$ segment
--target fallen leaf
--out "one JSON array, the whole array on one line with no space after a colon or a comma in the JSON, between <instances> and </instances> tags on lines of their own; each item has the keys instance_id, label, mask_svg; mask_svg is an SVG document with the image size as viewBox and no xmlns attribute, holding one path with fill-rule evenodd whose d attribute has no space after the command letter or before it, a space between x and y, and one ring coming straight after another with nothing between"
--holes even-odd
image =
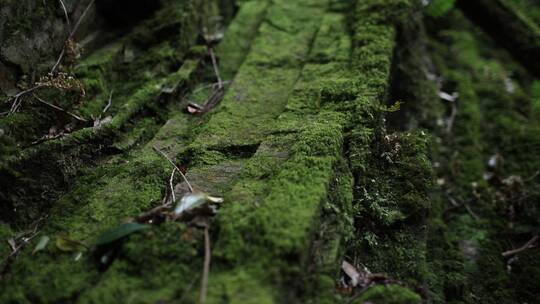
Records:
<instances>
[{"instance_id":1,"label":"fallen leaf","mask_svg":"<svg viewBox=\"0 0 540 304\"><path fill-rule=\"evenodd\" d=\"M361 275L359 271L351 264L343 260L342 265L342 269L345 274L350 278L352 287L356 287L359 283L359 282Z\"/></svg>"},{"instance_id":2,"label":"fallen leaf","mask_svg":"<svg viewBox=\"0 0 540 304\"><path fill-rule=\"evenodd\" d=\"M204 107L199 105L195 103L190 103L187 108L187 111L191 114L202 114L206 112Z\"/></svg>"},{"instance_id":3,"label":"fallen leaf","mask_svg":"<svg viewBox=\"0 0 540 304\"><path fill-rule=\"evenodd\" d=\"M32 253L33 254L44 249L45 249L48 244L50 240L51 239L47 236L42 236L38 242Z\"/></svg>"},{"instance_id":4,"label":"fallen leaf","mask_svg":"<svg viewBox=\"0 0 540 304\"><path fill-rule=\"evenodd\" d=\"M106 232L100 236L96 242L96 245L99 246L105 245L114 242L131 234L138 231L149 228L150 226L142 224L135 222L126 223L122 224L115 228Z\"/></svg>"},{"instance_id":5,"label":"fallen leaf","mask_svg":"<svg viewBox=\"0 0 540 304\"><path fill-rule=\"evenodd\" d=\"M109 115L102 119L101 118L97 118L93 123L93 127L100 127L105 124L112 122L112 116Z\"/></svg>"},{"instance_id":6,"label":"fallen leaf","mask_svg":"<svg viewBox=\"0 0 540 304\"><path fill-rule=\"evenodd\" d=\"M79 251L79 253L78 251L74 257L74 261L79 261L81 258L83 254L83 252Z\"/></svg>"},{"instance_id":7,"label":"fallen leaf","mask_svg":"<svg viewBox=\"0 0 540 304\"><path fill-rule=\"evenodd\" d=\"M455 92L451 94L441 91L437 93L439 97L440 98L446 101L451 102L455 102L459 97L459 93Z\"/></svg>"},{"instance_id":8,"label":"fallen leaf","mask_svg":"<svg viewBox=\"0 0 540 304\"><path fill-rule=\"evenodd\" d=\"M214 197L207 194L199 192L189 193L184 195L176 207L174 211L175 216L179 216L183 213L190 210L194 209L210 202L215 203L222 203L223 199L219 197Z\"/></svg>"},{"instance_id":9,"label":"fallen leaf","mask_svg":"<svg viewBox=\"0 0 540 304\"><path fill-rule=\"evenodd\" d=\"M17 246L16 242L14 238L11 238L7 240L7 242L11 248L13 252L17 250Z\"/></svg>"},{"instance_id":10,"label":"fallen leaf","mask_svg":"<svg viewBox=\"0 0 540 304\"><path fill-rule=\"evenodd\" d=\"M87 246L83 243L79 241L71 239L66 235L58 235L56 238L56 245L59 250L66 252L70 252L79 251L87 249Z\"/></svg>"}]
</instances>

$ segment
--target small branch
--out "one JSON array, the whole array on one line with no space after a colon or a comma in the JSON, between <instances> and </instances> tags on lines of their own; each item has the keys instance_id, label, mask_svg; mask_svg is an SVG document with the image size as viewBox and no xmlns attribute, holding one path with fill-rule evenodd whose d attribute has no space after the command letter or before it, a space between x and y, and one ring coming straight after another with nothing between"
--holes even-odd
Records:
<instances>
[{"instance_id":1,"label":"small branch","mask_svg":"<svg viewBox=\"0 0 540 304\"><path fill-rule=\"evenodd\" d=\"M211 250L210 246L209 229L207 224L204 229L205 256L204 261L203 273L201 283L200 300L200 304L204 304L206 300L208 285L208 280L210 268L211 260Z\"/></svg>"},{"instance_id":2,"label":"small branch","mask_svg":"<svg viewBox=\"0 0 540 304\"><path fill-rule=\"evenodd\" d=\"M514 255L520 253L533 247L538 239L540 238L538 237L540 236L536 235L534 236L522 246L516 249L506 251L502 253L502 256L505 257L513 256Z\"/></svg>"},{"instance_id":3,"label":"small branch","mask_svg":"<svg viewBox=\"0 0 540 304\"><path fill-rule=\"evenodd\" d=\"M347 304L351 304L363 294L370 286L365 286L357 292L356 292L354 296L350 298L347 302Z\"/></svg>"},{"instance_id":4,"label":"small branch","mask_svg":"<svg viewBox=\"0 0 540 304\"><path fill-rule=\"evenodd\" d=\"M175 173L177 169L174 167L171 174L170 178L169 183L172 199L172 200L173 205L176 201L175 193L173 183Z\"/></svg>"},{"instance_id":5,"label":"small branch","mask_svg":"<svg viewBox=\"0 0 540 304\"><path fill-rule=\"evenodd\" d=\"M71 33L71 25L67 10L65 5L63 1L64 0L59 0L59 1L61 5L62 6L66 21L69 30Z\"/></svg>"},{"instance_id":6,"label":"small branch","mask_svg":"<svg viewBox=\"0 0 540 304\"><path fill-rule=\"evenodd\" d=\"M481 220L481 218L474 212L473 211L468 204L464 203L466 204L464 204L466 209L471 216L477 221Z\"/></svg>"},{"instance_id":7,"label":"small branch","mask_svg":"<svg viewBox=\"0 0 540 304\"><path fill-rule=\"evenodd\" d=\"M140 222L146 222L151 219L156 215L161 214L168 209L174 204L176 200L173 183L175 174L178 168L173 167L169 181L170 192L171 192L172 201L169 201L169 195L166 195L163 200L161 205L139 215L135 219L135 221Z\"/></svg>"},{"instance_id":8,"label":"small branch","mask_svg":"<svg viewBox=\"0 0 540 304\"><path fill-rule=\"evenodd\" d=\"M52 136L48 135L45 135L41 137L41 138L30 143L27 147L33 146L39 144L43 142L60 138L64 136L64 134L63 132L59 132L61 133Z\"/></svg>"},{"instance_id":9,"label":"small branch","mask_svg":"<svg viewBox=\"0 0 540 304\"><path fill-rule=\"evenodd\" d=\"M160 150L155 146L153 146L153 149L160 154L170 162L179 173L182 177L186 183L188 187L190 192L194 192L194 190L190 183L189 182L186 177L182 172L176 165L164 152Z\"/></svg>"},{"instance_id":10,"label":"small branch","mask_svg":"<svg viewBox=\"0 0 540 304\"><path fill-rule=\"evenodd\" d=\"M15 239L8 240L8 243L13 251L3 260L2 265L0 269L0 280L8 269L12 260L18 255L23 248L41 232L39 229L40 227L40 223L48 217L44 216L34 222L34 227L31 232L26 233L19 237ZM22 240L18 245L17 240Z\"/></svg>"},{"instance_id":11,"label":"small branch","mask_svg":"<svg viewBox=\"0 0 540 304\"><path fill-rule=\"evenodd\" d=\"M108 102L107 104L102 111L103 114L105 114L108 110L112 104L112 98L114 90L111 90L109 96Z\"/></svg>"},{"instance_id":12,"label":"small branch","mask_svg":"<svg viewBox=\"0 0 540 304\"><path fill-rule=\"evenodd\" d=\"M5 101L8 102L13 99L13 101L12 105L9 111L1 113L8 115L13 113L16 112L22 103L21 97L22 97L27 94L31 93L40 88L45 87L47 86L43 84L40 84L33 87L20 92L10 97Z\"/></svg>"},{"instance_id":13,"label":"small branch","mask_svg":"<svg viewBox=\"0 0 540 304\"><path fill-rule=\"evenodd\" d=\"M530 182L534 180L539 174L540 176L540 170L537 171L530 177L524 180L524 182Z\"/></svg>"},{"instance_id":14,"label":"small branch","mask_svg":"<svg viewBox=\"0 0 540 304\"><path fill-rule=\"evenodd\" d=\"M447 120L446 133L449 134L451 133L457 114L457 106L454 100L450 102L452 107L451 113L448 119Z\"/></svg>"},{"instance_id":15,"label":"small branch","mask_svg":"<svg viewBox=\"0 0 540 304\"><path fill-rule=\"evenodd\" d=\"M208 49L210 54L214 70L216 77L218 81L218 89L222 89L223 87L223 82L220 76L219 68L217 62L216 57L215 55L212 47L209 47Z\"/></svg>"},{"instance_id":16,"label":"small branch","mask_svg":"<svg viewBox=\"0 0 540 304\"><path fill-rule=\"evenodd\" d=\"M211 83L200 87L193 91L192 94L198 93L199 92L210 87L212 87L213 90L215 90L218 88L215 86L219 86L219 83L217 82L213 83ZM227 85L231 83L231 81L223 81L222 84L223 86Z\"/></svg>"},{"instance_id":17,"label":"small branch","mask_svg":"<svg viewBox=\"0 0 540 304\"><path fill-rule=\"evenodd\" d=\"M223 88L219 89L218 87L212 94L205 102L202 106L198 104L194 103L189 103L188 106L188 112L192 114L202 114L206 113L216 106L222 99L224 95L224 90Z\"/></svg>"},{"instance_id":18,"label":"small branch","mask_svg":"<svg viewBox=\"0 0 540 304\"><path fill-rule=\"evenodd\" d=\"M156 207L150 210L139 215L135 218L135 221L142 223L146 222L153 218L155 215L159 215L171 207L171 203L166 203L164 204Z\"/></svg>"},{"instance_id":19,"label":"small branch","mask_svg":"<svg viewBox=\"0 0 540 304\"><path fill-rule=\"evenodd\" d=\"M54 73L62 60L65 54L65 48L67 41L68 41L74 37L82 21L83 20L93 4L94 4L95 0L91 0L79 18L77 22L71 31L67 39L57 60L55 64L52 68L50 72L52 74Z\"/></svg>"},{"instance_id":20,"label":"small branch","mask_svg":"<svg viewBox=\"0 0 540 304\"><path fill-rule=\"evenodd\" d=\"M44 100L35 94L33 94L34 98L36 98L39 102L44 104L52 108L62 112L82 122L87 122L89 121L85 119L60 107L50 103Z\"/></svg>"}]
</instances>

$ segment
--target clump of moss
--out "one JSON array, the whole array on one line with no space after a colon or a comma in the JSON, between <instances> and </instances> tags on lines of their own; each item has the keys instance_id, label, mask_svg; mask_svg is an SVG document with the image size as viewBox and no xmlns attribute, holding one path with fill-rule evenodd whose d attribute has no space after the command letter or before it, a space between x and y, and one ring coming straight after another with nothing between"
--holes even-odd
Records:
<instances>
[{"instance_id":1,"label":"clump of moss","mask_svg":"<svg viewBox=\"0 0 540 304\"><path fill-rule=\"evenodd\" d=\"M370 288L365 292L356 300L352 303L363 303L370 302L384 304L418 304L423 302L419 295L408 289L397 285L389 285L387 286L376 286Z\"/></svg>"}]
</instances>

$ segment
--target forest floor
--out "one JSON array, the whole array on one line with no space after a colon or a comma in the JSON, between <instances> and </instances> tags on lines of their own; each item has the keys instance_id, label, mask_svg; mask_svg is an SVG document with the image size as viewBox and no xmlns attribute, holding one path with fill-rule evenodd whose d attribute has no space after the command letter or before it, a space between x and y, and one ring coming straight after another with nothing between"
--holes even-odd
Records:
<instances>
[{"instance_id":1,"label":"forest floor","mask_svg":"<svg viewBox=\"0 0 540 304\"><path fill-rule=\"evenodd\" d=\"M512 50L491 36L462 1L454 8L437 7L438 0L427 6L415 0L298 0L204 1L192 0L161 0L159 7L130 26L114 26L79 59L80 48L70 38L53 73L19 80L19 95L2 90L0 126L0 303L536 303L540 292L540 83L535 64L524 63L535 47ZM538 6L522 1L496 0L505 4L513 19L500 21L502 34L508 27L540 38ZM45 5L44 11L64 17L59 3Z\"/></svg>"}]
</instances>

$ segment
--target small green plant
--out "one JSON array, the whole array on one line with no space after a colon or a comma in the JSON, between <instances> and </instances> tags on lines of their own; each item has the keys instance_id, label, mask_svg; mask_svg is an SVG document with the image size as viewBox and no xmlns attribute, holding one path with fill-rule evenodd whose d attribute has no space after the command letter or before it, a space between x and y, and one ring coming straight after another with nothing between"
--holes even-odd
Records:
<instances>
[{"instance_id":1,"label":"small green plant","mask_svg":"<svg viewBox=\"0 0 540 304\"><path fill-rule=\"evenodd\" d=\"M449 11L453 9L455 4L455 0L433 0L431 1L430 1L426 8L426 13L430 16L436 18L442 17L442 16L446 15Z\"/></svg>"}]
</instances>

